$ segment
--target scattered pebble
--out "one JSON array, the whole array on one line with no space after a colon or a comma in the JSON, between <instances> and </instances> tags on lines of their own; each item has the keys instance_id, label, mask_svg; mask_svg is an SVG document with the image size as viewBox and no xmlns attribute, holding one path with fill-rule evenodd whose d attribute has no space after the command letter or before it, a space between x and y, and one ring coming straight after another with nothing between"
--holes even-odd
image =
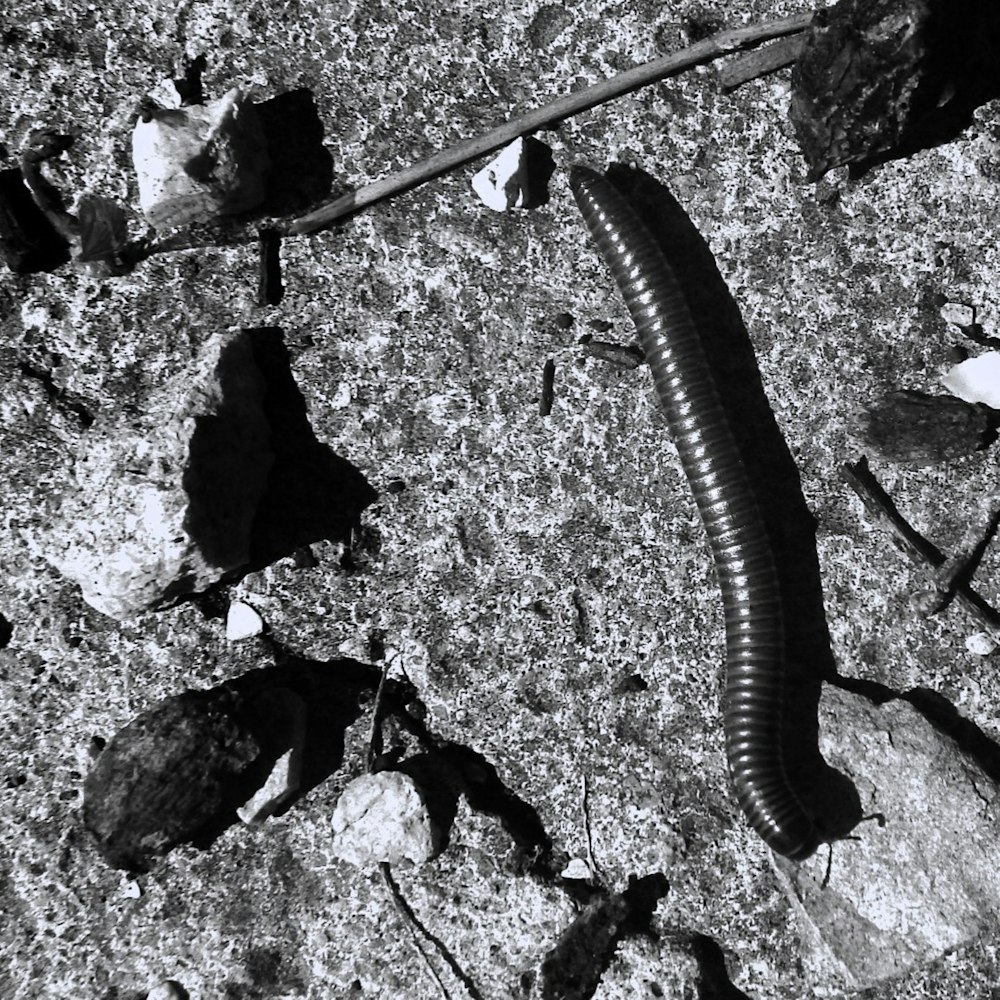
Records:
<instances>
[{"instance_id":1,"label":"scattered pebble","mask_svg":"<svg viewBox=\"0 0 1000 1000\"><path fill-rule=\"evenodd\" d=\"M946 301L940 308L940 317L950 324L961 328L971 326L975 323L975 307L963 303Z\"/></svg>"},{"instance_id":2,"label":"scattered pebble","mask_svg":"<svg viewBox=\"0 0 1000 1000\"><path fill-rule=\"evenodd\" d=\"M267 728L271 735L271 753L275 747L281 752L265 782L246 803L236 810L241 820L248 825L261 823L281 808L300 789L308 710L303 699L288 688L274 688L269 690L253 705L254 711L267 717Z\"/></svg>"},{"instance_id":3,"label":"scattered pebble","mask_svg":"<svg viewBox=\"0 0 1000 1000\"><path fill-rule=\"evenodd\" d=\"M560 873L560 877L568 879L588 880L592 878L592 872L587 862L581 858L573 858Z\"/></svg>"},{"instance_id":4,"label":"scattered pebble","mask_svg":"<svg viewBox=\"0 0 1000 1000\"><path fill-rule=\"evenodd\" d=\"M967 650L974 655L981 656L987 656L993 653L997 648L997 641L987 633L981 632L970 635L966 638L965 643Z\"/></svg>"},{"instance_id":5,"label":"scattered pebble","mask_svg":"<svg viewBox=\"0 0 1000 1000\"><path fill-rule=\"evenodd\" d=\"M524 207L529 199L529 186L528 163L524 138L519 138L505 148L484 168L475 174L471 182L473 189L487 207L499 213L514 208Z\"/></svg>"},{"instance_id":6,"label":"scattered pebble","mask_svg":"<svg viewBox=\"0 0 1000 1000\"><path fill-rule=\"evenodd\" d=\"M210 220L222 215L246 212L258 206L265 196L265 177L270 164L265 140L253 103L244 98L239 88L234 88L218 99L199 106L162 108L153 103L136 124L132 142L141 210L153 228L166 229Z\"/></svg>"},{"instance_id":7,"label":"scattered pebble","mask_svg":"<svg viewBox=\"0 0 1000 1000\"><path fill-rule=\"evenodd\" d=\"M167 980L154 987L147 995L146 1000L189 1000L189 994L180 983L173 980Z\"/></svg>"},{"instance_id":8,"label":"scattered pebble","mask_svg":"<svg viewBox=\"0 0 1000 1000\"><path fill-rule=\"evenodd\" d=\"M123 883L122 893L125 898L132 899L138 899L142 896L142 891L138 882L134 880L130 880Z\"/></svg>"},{"instance_id":9,"label":"scattered pebble","mask_svg":"<svg viewBox=\"0 0 1000 1000\"><path fill-rule=\"evenodd\" d=\"M342 860L360 867L370 866L378 862L397 863L405 859L419 865L434 858L445 846L445 834L433 821L421 791L414 779L399 771L384 771L376 774L363 775L348 784L337 803L332 820L334 832L333 854Z\"/></svg>"},{"instance_id":10,"label":"scattered pebble","mask_svg":"<svg viewBox=\"0 0 1000 1000\"><path fill-rule=\"evenodd\" d=\"M263 619L251 606L241 601L234 601L229 607L226 624L226 639L231 642L237 641L261 634L264 626Z\"/></svg>"},{"instance_id":11,"label":"scattered pebble","mask_svg":"<svg viewBox=\"0 0 1000 1000\"><path fill-rule=\"evenodd\" d=\"M959 363L951 368L941 379L942 384L954 395L969 403L982 403L995 409L1000 409L1000 351L991 351Z\"/></svg>"}]
</instances>

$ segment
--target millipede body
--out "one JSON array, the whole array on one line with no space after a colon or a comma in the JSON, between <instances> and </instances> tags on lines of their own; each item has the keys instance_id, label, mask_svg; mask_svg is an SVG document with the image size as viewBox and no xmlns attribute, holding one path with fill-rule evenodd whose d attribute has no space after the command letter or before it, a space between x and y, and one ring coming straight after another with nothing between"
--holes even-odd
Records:
<instances>
[{"instance_id":1,"label":"millipede body","mask_svg":"<svg viewBox=\"0 0 1000 1000\"><path fill-rule=\"evenodd\" d=\"M710 543L720 583L725 612L727 647L724 722L728 763L737 798L750 823L774 851L794 859L807 857L819 843L818 831L791 788L782 758L781 723L785 667L781 596L770 542L741 457L724 413L699 333L674 271L654 237L622 194L603 176L585 167L574 167L570 184L586 223L623 296L634 322Z\"/></svg>"}]
</instances>

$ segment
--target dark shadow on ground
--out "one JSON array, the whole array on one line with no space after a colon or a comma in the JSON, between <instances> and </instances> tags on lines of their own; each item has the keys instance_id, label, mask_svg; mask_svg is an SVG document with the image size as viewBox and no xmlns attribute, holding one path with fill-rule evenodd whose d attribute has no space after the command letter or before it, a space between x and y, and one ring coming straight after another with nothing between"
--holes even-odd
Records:
<instances>
[{"instance_id":1,"label":"dark shadow on ground","mask_svg":"<svg viewBox=\"0 0 1000 1000\"><path fill-rule=\"evenodd\" d=\"M625 938L641 934L651 935L651 921L658 902L668 892L668 881L662 873L654 873L640 878L631 875L628 887L621 893L602 892L594 896L583 908L542 961L535 986L540 1000L560 1000L565 997L586 1000L594 995L605 971L611 963L618 945Z\"/></svg>"},{"instance_id":2,"label":"dark shadow on ground","mask_svg":"<svg viewBox=\"0 0 1000 1000\"><path fill-rule=\"evenodd\" d=\"M312 92L305 87L280 94L255 106L266 137L271 163L265 200L259 214L278 216L300 212L316 202L329 197L333 178L333 160L323 143L323 126L316 109Z\"/></svg>"},{"instance_id":3,"label":"dark shadow on ground","mask_svg":"<svg viewBox=\"0 0 1000 1000\"><path fill-rule=\"evenodd\" d=\"M699 969L698 1000L749 1000L746 994L732 983L726 967L723 950L712 938L702 934L694 934L689 945Z\"/></svg>"},{"instance_id":4,"label":"dark shadow on ground","mask_svg":"<svg viewBox=\"0 0 1000 1000\"><path fill-rule=\"evenodd\" d=\"M362 512L378 495L358 469L315 438L310 424L305 400L294 380L282 331L277 328L248 329L256 362L268 385L263 407L271 429L271 448L275 457L251 530L250 563L242 572L257 570L316 541L348 539Z\"/></svg>"},{"instance_id":5,"label":"dark shadow on ground","mask_svg":"<svg viewBox=\"0 0 1000 1000\"><path fill-rule=\"evenodd\" d=\"M9 268L17 274L27 274L53 271L71 259L70 244L53 226L35 202L23 178L21 170L16 167L0 170L0 253Z\"/></svg>"},{"instance_id":6,"label":"dark shadow on ground","mask_svg":"<svg viewBox=\"0 0 1000 1000\"><path fill-rule=\"evenodd\" d=\"M718 393L763 519L775 558L784 613L786 673L783 748L789 781L826 840L846 835L862 816L857 790L846 777L825 763L818 750L818 703L822 680L836 675L826 620L815 539L815 520L804 501L797 469L765 394L752 344L738 308L718 270L710 249L670 191L645 172L616 164L607 171L608 179L626 196L656 240L677 275L705 347Z\"/></svg>"}]
</instances>

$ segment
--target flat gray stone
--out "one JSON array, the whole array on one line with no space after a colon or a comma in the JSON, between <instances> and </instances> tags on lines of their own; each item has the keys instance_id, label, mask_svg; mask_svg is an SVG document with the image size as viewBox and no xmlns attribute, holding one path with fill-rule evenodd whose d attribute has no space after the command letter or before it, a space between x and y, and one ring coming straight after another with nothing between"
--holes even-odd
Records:
<instances>
[{"instance_id":1,"label":"flat gray stone","mask_svg":"<svg viewBox=\"0 0 1000 1000\"><path fill-rule=\"evenodd\" d=\"M829 856L823 849L800 866L774 857L775 868L799 916L805 969L816 986L860 989L894 978L978 937L1000 906L997 785L976 762L961 751L951 737L939 731L907 701L895 700L879 706L865 698L827 685L820 702L820 750L830 764L847 774L858 788L863 814L884 816L884 825L871 819L855 828L856 839L834 843L829 883L823 886Z\"/></svg>"}]
</instances>

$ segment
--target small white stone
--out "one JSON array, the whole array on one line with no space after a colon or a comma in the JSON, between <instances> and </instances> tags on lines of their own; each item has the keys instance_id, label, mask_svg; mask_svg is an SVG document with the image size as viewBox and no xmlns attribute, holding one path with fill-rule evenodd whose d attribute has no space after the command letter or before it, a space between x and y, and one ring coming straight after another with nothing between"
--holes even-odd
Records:
<instances>
[{"instance_id":1,"label":"small white stone","mask_svg":"<svg viewBox=\"0 0 1000 1000\"><path fill-rule=\"evenodd\" d=\"M420 864L432 859L444 848L444 837L432 821L423 797L414 779L398 770L360 776L348 784L337 803L332 819L334 832L333 853L342 860L360 867L367 867L380 862L397 863L405 859Z\"/></svg>"},{"instance_id":2,"label":"small white stone","mask_svg":"<svg viewBox=\"0 0 1000 1000\"><path fill-rule=\"evenodd\" d=\"M981 632L970 635L966 638L965 643L967 650L974 655L981 656L987 656L993 653L997 647L997 642L987 633Z\"/></svg>"},{"instance_id":3,"label":"small white stone","mask_svg":"<svg viewBox=\"0 0 1000 1000\"><path fill-rule=\"evenodd\" d=\"M471 182L473 189L483 202L494 211L503 212L516 207L522 207L528 198L527 158L525 152L525 139L519 138L502 150L495 159L474 175Z\"/></svg>"},{"instance_id":4,"label":"small white stone","mask_svg":"<svg viewBox=\"0 0 1000 1000\"><path fill-rule=\"evenodd\" d=\"M141 887L137 881L133 880L128 880L122 884L122 894L125 898L132 899L137 899L141 897L142 893Z\"/></svg>"},{"instance_id":5,"label":"small white stone","mask_svg":"<svg viewBox=\"0 0 1000 1000\"><path fill-rule=\"evenodd\" d=\"M231 641L237 641L260 634L263 630L263 621L260 615L249 605L241 601L235 601L229 607L226 624L226 640Z\"/></svg>"},{"instance_id":6,"label":"small white stone","mask_svg":"<svg viewBox=\"0 0 1000 1000\"><path fill-rule=\"evenodd\" d=\"M152 89L148 92L148 96L158 107L166 109L180 109L184 100L172 79L166 79L161 81Z\"/></svg>"},{"instance_id":7,"label":"small white stone","mask_svg":"<svg viewBox=\"0 0 1000 1000\"><path fill-rule=\"evenodd\" d=\"M968 359L954 366L941 378L941 382L948 391L962 400L972 403L981 403L996 409L1000 409L1000 351L991 351L973 358Z\"/></svg>"},{"instance_id":8,"label":"small white stone","mask_svg":"<svg viewBox=\"0 0 1000 1000\"><path fill-rule=\"evenodd\" d=\"M173 980L167 980L154 987L147 995L146 1000L188 1000L189 994L180 984Z\"/></svg>"},{"instance_id":9,"label":"small white stone","mask_svg":"<svg viewBox=\"0 0 1000 1000\"><path fill-rule=\"evenodd\" d=\"M261 823L274 813L284 800L297 789L299 783L297 774L291 772L301 770L301 762L296 766L294 750L289 750L279 758L263 786L242 806L237 809L237 814L242 821L249 825Z\"/></svg>"},{"instance_id":10,"label":"small white stone","mask_svg":"<svg viewBox=\"0 0 1000 1000\"><path fill-rule=\"evenodd\" d=\"M965 327L973 325L975 321L975 311L974 307L964 303L956 302L945 302L940 309L940 315L946 322L959 327Z\"/></svg>"},{"instance_id":11,"label":"small white stone","mask_svg":"<svg viewBox=\"0 0 1000 1000\"><path fill-rule=\"evenodd\" d=\"M581 858L572 858L560 875L561 877L569 879L589 880L592 876L592 872L587 862Z\"/></svg>"},{"instance_id":12,"label":"small white stone","mask_svg":"<svg viewBox=\"0 0 1000 1000\"><path fill-rule=\"evenodd\" d=\"M308 714L306 704L300 696L290 689L277 688L260 695L253 703L252 709L275 740L281 753L265 782L244 805L237 809L237 814L242 821L249 825L262 823L281 807L300 787Z\"/></svg>"}]
</instances>

